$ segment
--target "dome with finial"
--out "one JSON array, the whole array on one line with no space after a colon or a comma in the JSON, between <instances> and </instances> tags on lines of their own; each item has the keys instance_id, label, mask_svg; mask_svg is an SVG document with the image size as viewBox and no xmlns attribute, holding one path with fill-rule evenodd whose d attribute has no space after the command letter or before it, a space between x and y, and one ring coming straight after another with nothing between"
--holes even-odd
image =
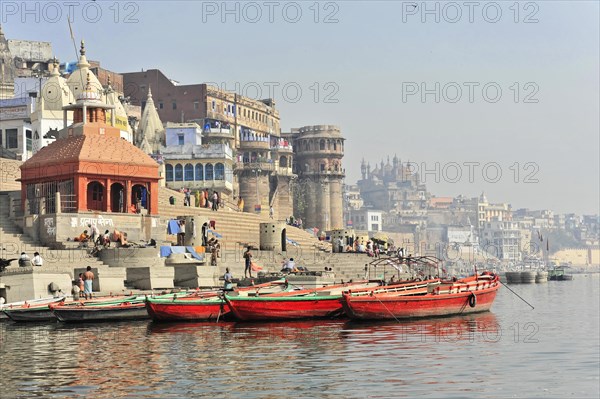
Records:
<instances>
[{"instance_id":1,"label":"dome with finial","mask_svg":"<svg viewBox=\"0 0 600 399\"><path fill-rule=\"evenodd\" d=\"M77 70L73 71L67 80L67 84L71 90L74 97L78 99L80 95L84 92L89 84L92 90L98 93L102 93L103 89L102 85L93 72L89 70L90 65L87 60L86 55L85 43L82 39L81 43L80 56L77 66ZM100 94L100 98L103 99L103 94Z\"/></svg>"},{"instance_id":2,"label":"dome with finial","mask_svg":"<svg viewBox=\"0 0 600 399\"><path fill-rule=\"evenodd\" d=\"M86 85L84 91L80 93L77 97L77 101L87 101L100 102L101 100L101 94L92 87L91 82L90 76L91 72L88 72Z\"/></svg>"},{"instance_id":3,"label":"dome with finial","mask_svg":"<svg viewBox=\"0 0 600 399\"><path fill-rule=\"evenodd\" d=\"M62 109L66 105L74 103L75 99L67 84L67 81L60 75L59 66L59 62L54 56L51 73L49 77L43 84L40 98L37 100L39 104L36 107L36 112L41 112L45 111L58 112L54 114L43 115L44 118L58 119L62 120L63 116Z\"/></svg>"}]
</instances>

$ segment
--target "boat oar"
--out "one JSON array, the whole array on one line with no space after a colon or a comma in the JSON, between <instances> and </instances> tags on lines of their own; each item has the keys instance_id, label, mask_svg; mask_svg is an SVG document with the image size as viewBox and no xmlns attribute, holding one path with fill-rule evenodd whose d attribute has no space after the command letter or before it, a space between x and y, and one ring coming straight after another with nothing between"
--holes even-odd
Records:
<instances>
[{"instance_id":1,"label":"boat oar","mask_svg":"<svg viewBox=\"0 0 600 399\"><path fill-rule=\"evenodd\" d=\"M533 310L534 308L534 306L533 306L519 295L514 291L510 288L504 283L502 281L498 280L498 281L510 291L524 302L529 305Z\"/></svg>"}]
</instances>

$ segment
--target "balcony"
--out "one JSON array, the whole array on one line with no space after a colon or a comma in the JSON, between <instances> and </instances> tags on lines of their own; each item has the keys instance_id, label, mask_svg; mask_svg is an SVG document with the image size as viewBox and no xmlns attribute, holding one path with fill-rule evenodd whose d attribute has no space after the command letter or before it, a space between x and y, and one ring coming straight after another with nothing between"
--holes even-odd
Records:
<instances>
[{"instance_id":1,"label":"balcony","mask_svg":"<svg viewBox=\"0 0 600 399\"><path fill-rule=\"evenodd\" d=\"M293 153L293 149L292 145L274 145L276 146L271 146L271 151L275 151L279 153Z\"/></svg>"},{"instance_id":2,"label":"balcony","mask_svg":"<svg viewBox=\"0 0 600 399\"><path fill-rule=\"evenodd\" d=\"M270 150L270 145L269 141L247 141L241 140L240 143L240 149L243 150L255 150L257 149Z\"/></svg>"},{"instance_id":3,"label":"balcony","mask_svg":"<svg viewBox=\"0 0 600 399\"><path fill-rule=\"evenodd\" d=\"M239 162L239 161L235 163L235 171L244 170L256 170L260 169L262 171L271 171L275 170L274 163L265 161L247 162Z\"/></svg>"},{"instance_id":4,"label":"balcony","mask_svg":"<svg viewBox=\"0 0 600 399\"><path fill-rule=\"evenodd\" d=\"M197 189L200 190L209 189L212 193L213 189L219 192L233 193L233 183L229 181L225 180L207 180L205 181L170 181L166 183L166 187L173 189L178 190L182 188L189 188L193 191Z\"/></svg>"}]
</instances>

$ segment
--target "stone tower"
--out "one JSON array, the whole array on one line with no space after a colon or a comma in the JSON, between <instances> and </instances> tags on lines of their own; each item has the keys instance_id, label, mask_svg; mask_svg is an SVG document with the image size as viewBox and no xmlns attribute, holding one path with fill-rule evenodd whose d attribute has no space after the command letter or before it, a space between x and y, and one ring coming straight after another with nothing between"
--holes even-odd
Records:
<instances>
[{"instance_id":1,"label":"stone tower","mask_svg":"<svg viewBox=\"0 0 600 399\"><path fill-rule=\"evenodd\" d=\"M290 134L293 138L296 170L298 177L296 188L297 195L294 216L303 218L303 227L308 228L316 227L322 231L343 228L343 203L342 182L345 176L345 171L342 167L342 160L344 153L344 139L341 134L339 127L330 125L314 125L292 130Z\"/></svg>"}]
</instances>

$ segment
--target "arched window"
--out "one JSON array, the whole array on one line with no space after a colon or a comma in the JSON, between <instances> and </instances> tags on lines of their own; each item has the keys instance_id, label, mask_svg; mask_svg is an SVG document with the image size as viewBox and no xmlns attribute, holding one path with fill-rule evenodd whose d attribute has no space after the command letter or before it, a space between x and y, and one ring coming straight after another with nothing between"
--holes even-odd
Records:
<instances>
[{"instance_id":1,"label":"arched window","mask_svg":"<svg viewBox=\"0 0 600 399\"><path fill-rule=\"evenodd\" d=\"M333 143L333 150L336 151L337 151L337 143L335 140Z\"/></svg>"},{"instance_id":2,"label":"arched window","mask_svg":"<svg viewBox=\"0 0 600 399\"><path fill-rule=\"evenodd\" d=\"M213 165L209 163L210 164L206 164L205 169L205 180L209 181L213 180Z\"/></svg>"},{"instance_id":3,"label":"arched window","mask_svg":"<svg viewBox=\"0 0 600 399\"><path fill-rule=\"evenodd\" d=\"M308 142L309 141L305 140L303 142L303 148L304 150L308 150Z\"/></svg>"},{"instance_id":4,"label":"arched window","mask_svg":"<svg viewBox=\"0 0 600 399\"><path fill-rule=\"evenodd\" d=\"M166 176L166 181L173 181L174 178L173 173L173 166L170 164L166 164L165 168Z\"/></svg>"},{"instance_id":5,"label":"arched window","mask_svg":"<svg viewBox=\"0 0 600 399\"><path fill-rule=\"evenodd\" d=\"M331 140L327 140L327 150L330 150L331 148Z\"/></svg>"},{"instance_id":6,"label":"arched window","mask_svg":"<svg viewBox=\"0 0 600 399\"><path fill-rule=\"evenodd\" d=\"M214 173L215 177L213 178L216 180L224 180L225 178L225 173L224 164L220 163L217 163L215 166Z\"/></svg>"},{"instance_id":7,"label":"arched window","mask_svg":"<svg viewBox=\"0 0 600 399\"><path fill-rule=\"evenodd\" d=\"M321 138L319 145L319 149L321 150L325 150L325 141L322 139Z\"/></svg>"},{"instance_id":8,"label":"arched window","mask_svg":"<svg viewBox=\"0 0 600 399\"><path fill-rule=\"evenodd\" d=\"M282 156L280 157L279 158L279 167L283 168L287 168L288 164L287 163L287 158L283 156Z\"/></svg>"},{"instance_id":9,"label":"arched window","mask_svg":"<svg viewBox=\"0 0 600 399\"><path fill-rule=\"evenodd\" d=\"M194 179L194 166L191 164L186 164L184 168L184 180L187 181L193 181Z\"/></svg>"},{"instance_id":10,"label":"arched window","mask_svg":"<svg viewBox=\"0 0 600 399\"><path fill-rule=\"evenodd\" d=\"M183 181L183 167L181 164L177 164L175 167L175 181Z\"/></svg>"},{"instance_id":11,"label":"arched window","mask_svg":"<svg viewBox=\"0 0 600 399\"><path fill-rule=\"evenodd\" d=\"M195 180L199 181L203 181L204 179L204 169L202 164L198 163L195 167Z\"/></svg>"}]
</instances>

